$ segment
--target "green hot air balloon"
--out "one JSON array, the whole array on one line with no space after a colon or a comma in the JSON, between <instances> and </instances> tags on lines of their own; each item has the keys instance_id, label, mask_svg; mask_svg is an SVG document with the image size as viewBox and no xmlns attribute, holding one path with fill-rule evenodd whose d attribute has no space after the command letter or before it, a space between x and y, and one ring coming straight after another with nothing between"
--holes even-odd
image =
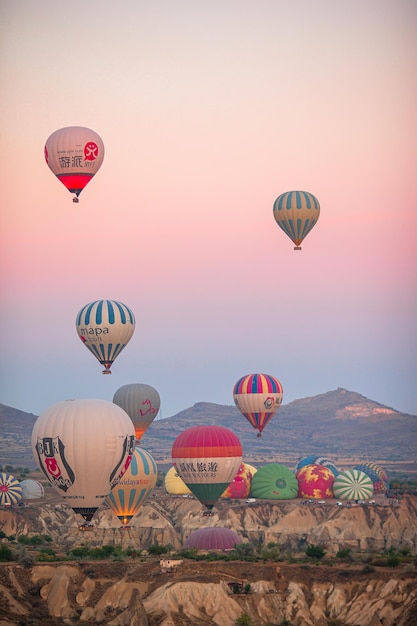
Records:
<instances>
[{"instance_id":1,"label":"green hot air balloon","mask_svg":"<svg viewBox=\"0 0 417 626\"><path fill-rule=\"evenodd\" d=\"M280 463L270 463L258 469L252 479L251 494L254 498L261 499L274 499L278 500L285 499L292 499L298 496L298 482L291 469Z\"/></svg>"}]
</instances>

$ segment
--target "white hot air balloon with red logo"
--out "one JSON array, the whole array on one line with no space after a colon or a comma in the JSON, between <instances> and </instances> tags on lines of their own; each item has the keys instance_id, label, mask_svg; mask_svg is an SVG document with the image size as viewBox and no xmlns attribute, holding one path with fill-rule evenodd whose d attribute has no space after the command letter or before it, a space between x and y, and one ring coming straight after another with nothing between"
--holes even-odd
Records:
<instances>
[{"instance_id":1,"label":"white hot air balloon with red logo","mask_svg":"<svg viewBox=\"0 0 417 626\"><path fill-rule=\"evenodd\" d=\"M59 129L50 135L45 144L44 153L46 162L53 173L74 196L72 201L77 202L81 192L100 169L104 158L104 145L100 136L94 130L84 127L72 126Z\"/></svg>"}]
</instances>

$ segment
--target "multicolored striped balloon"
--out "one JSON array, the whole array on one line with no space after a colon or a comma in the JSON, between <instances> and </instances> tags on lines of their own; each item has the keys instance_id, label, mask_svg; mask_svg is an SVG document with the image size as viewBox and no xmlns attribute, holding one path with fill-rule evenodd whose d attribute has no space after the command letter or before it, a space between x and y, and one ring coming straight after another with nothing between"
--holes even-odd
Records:
<instances>
[{"instance_id":1,"label":"multicolored striped balloon","mask_svg":"<svg viewBox=\"0 0 417 626\"><path fill-rule=\"evenodd\" d=\"M389 481L388 476L385 470L380 466L372 462L365 462L355 466L355 469L362 471L368 475L371 479L373 483L373 488L375 493L386 493L389 489Z\"/></svg>"},{"instance_id":2,"label":"multicolored striped balloon","mask_svg":"<svg viewBox=\"0 0 417 626\"><path fill-rule=\"evenodd\" d=\"M149 452L140 447L136 447L130 464L119 483L114 487L106 498L106 502L125 527L133 517L134 517L149 496L156 484L158 473L157 466L153 458Z\"/></svg>"},{"instance_id":3,"label":"multicolored striped balloon","mask_svg":"<svg viewBox=\"0 0 417 626\"><path fill-rule=\"evenodd\" d=\"M233 397L236 407L255 429L259 430L258 438L267 424L277 411L281 405L283 397L283 389L281 384L275 377L265 374L250 374L244 376L237 381L233 389Z\"/></svg>"},{"instance_id":4,"label":"multicolored striped balloon","mask_svg":"<svg viewBox=\"0 0 417 626\"><path fill-rule=\"evenodd\" d=\"M76 327L78 336L87 348L104 367L103 374L111 374L110 369L114 361L131 339L135 329L135 318L132 311L124 304L113 300L98 300L85 305L79 312L76 319Z\"/></svg>"},{"instance_id":5,"label":"multicolored striped balloon","mask_svg":"<svg viewBox=\"0 0 417 626\"><path fill-rule=\"evenodd\" d=\"M274 217L278 225L293 242L295 245L294 250L301 250L301 243L315 225L319 217L320 211L320 206L316 197L309 192L301 191L290 191L282 194L274 201L273 210Z\"/></svg>"},{"instance_id":6,"label":"multicolored striped balloon","mask_svg":"<svg viewBox=\"0 0 417 626\"><path fill-rule=\"evenodd\" d=\"M9 506L13 504L17 504L22 498L22 488L18 479L11 474L2 472L0 474L0 505L4 505Z\"/></svg>"},{"instance_id":7,"label":"multicolored striped balloon","mask_svg":"<svg viewBox=\"0 0 417 626\"><path fill-rule=\"evenodd\" d=\"M340 472L333 482L333 492L335 497L341 499L361 500L370 499L373 495L374 492L372 480L365 472L355 469L348 469Z\"/></svg>"},{"instance_id":8,"label":"multicolored striped balloon","mask_svg":"<svg viewBox=\"0 0 417 626\"><path fill-rule=\"evenodd\" d=\"M242 447L239 439L231 430L220 426L210 425L206 426L197 426L186 429L176 438L172 447L172 458L173 464L183 481L202 504L210 511L238 472L242 459Z\"/></svg>"}]
</instances>

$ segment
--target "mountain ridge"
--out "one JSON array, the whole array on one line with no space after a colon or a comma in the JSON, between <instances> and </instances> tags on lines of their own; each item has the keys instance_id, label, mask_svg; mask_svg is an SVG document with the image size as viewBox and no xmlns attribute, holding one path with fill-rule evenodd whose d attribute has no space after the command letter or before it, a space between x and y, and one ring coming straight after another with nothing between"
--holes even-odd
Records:
<instances>
[{"instance_id":1,"label":"mountain ridge","mask_svg":"<svg viewBox=\"0 0 417 626\"><path fill-rule=\"evenodd\" d=\"M282 406L266 427L261 438L256 437L256 431L240 413L234 405L225 405L206 402L199 402L170 417L155 420L143 436L141 443L154 457L156 461L170 462L172 443L181 431L198 424L213 424L230 428L241 440L245 458L264 462L283 459L292 461L308 454L365 460L415 460L417 444L417 416L404 413L369 399L362 395L340 387L318 395L295 400ZM31 452L31 431L38 416L0 404L0 426L3 437L0 446L0 464L16 465L16 457L19 457L19 466L36 467Z\"/></svg>"}]
</instances>

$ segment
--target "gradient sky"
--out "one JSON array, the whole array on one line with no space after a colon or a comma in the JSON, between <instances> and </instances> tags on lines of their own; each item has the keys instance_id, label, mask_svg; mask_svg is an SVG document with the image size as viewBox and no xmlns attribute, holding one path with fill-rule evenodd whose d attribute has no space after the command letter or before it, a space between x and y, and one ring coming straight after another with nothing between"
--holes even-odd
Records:
<instances>
[{"instance_id":1,"label":"gradient sky","mask_svg":"<svg viewBox=\"0 0 417 626\"><path fill-rule=\"evenodd\" d=\"M239 376L260 371L277 376L284 386L284 403L343 387L404 412L417 414L417 245L414 238L417 226L417 3L413 0L346 2L330 0L152 0L43 2L3 0L0 8L1 118L1 343L2 349L0 403L38 414L54 403L69 398L111 398L118 387L134 381L155 385L162 398L160 417L168 417L200 401L233 405L232 388ZM101 170L81 195L78 206L45 164L43 150L47 137L58 128L74 125L92 127L104 140L106 155ZM121 300L135 311L136 333L107 376L76 335L75 317L84 304L102 298ZM298 253L274 221L272 207L276 196L293 188L311 191L321 202L320 220Z\"/></svg>"}]
</instances>

